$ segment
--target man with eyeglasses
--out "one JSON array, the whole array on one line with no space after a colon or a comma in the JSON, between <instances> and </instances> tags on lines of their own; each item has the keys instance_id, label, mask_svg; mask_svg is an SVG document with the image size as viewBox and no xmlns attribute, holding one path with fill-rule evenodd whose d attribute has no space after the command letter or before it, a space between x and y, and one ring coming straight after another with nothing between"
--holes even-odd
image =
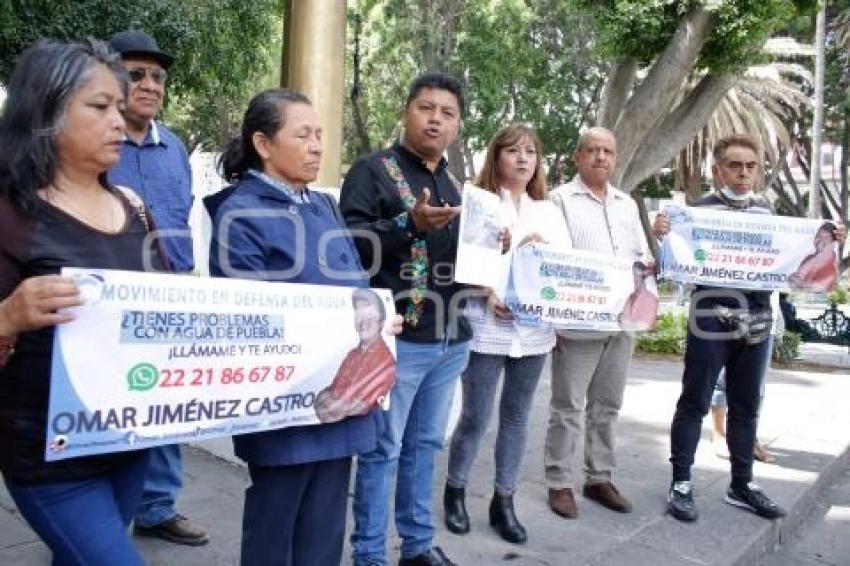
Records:
<instances>
[{"instance_id":1,"label":"man with eyeglasses","mask_svg":"<svg viewBox=\"0 0 850 566\"><path fill-rule=\"evenodd\" d=\"M771 354L768 336L772 323L770 291L735 290L698 286L692 298L681 393L671 427L671 447L672 481L668 495L668 512L678 520L690 522L698 518L691 482L691 471L704 417L708 413L712 395L722 367L726 369L726 391L728 407L727 436L731 468L731 480L724 501L768 519L777 519L787 514L753 481L753 462L762 382ZM720 139L714 147L712 172L717 190L696 202L693 206L753 214L773 214L771 204L764 196L755 194L754 189L760 175L762 151L757 141L749 135L737 134ZM670 220L662 213L657 216L652 230L660 238L670 231ZM845 232L842 226L840 232L842 239Z\"/></svg>"},{"instance_id":2,"label":"man with eyeglasses","mask_svg":"<svg viewBox=\"0 0 850 566\"><path fill-rule=\"evenodd\" d=\"M188 222L193 199L191 170L186 149L180 139L161 123L155 120L162 108L168 67L173 63L173 57L160 49L154 39L140 29L117 32L110 39L111 48L119 53L130 78L125 113L126 130L120 161L108 174L110 184L129 187L141 197L150 211L157 230L164 232L162 240L173 272L188 273L194 268L191 234ZM141 505L134 519L136 534L164 539L177 544L200 545L208 542L208 533L192 524L173 507L182 485L182 469L179 444L151 449L149 466Z\"/></svg>"}]
</instances>

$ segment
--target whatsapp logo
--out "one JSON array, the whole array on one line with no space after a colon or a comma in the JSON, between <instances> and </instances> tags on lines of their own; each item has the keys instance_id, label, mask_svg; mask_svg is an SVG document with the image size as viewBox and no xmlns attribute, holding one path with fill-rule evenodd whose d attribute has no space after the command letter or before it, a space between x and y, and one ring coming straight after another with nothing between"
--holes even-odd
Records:
<instances>
[{"instance_id":1,"label":"whatsapp logo","mask_svg":"<svg viewBox=\"0 0 850 566\"><path fill-rule=\"evenodd\" d=\"M548 286L542 288L540 292L540 297L545 300L554 300L556 297L556 290L552 287Z\"/></svg>"},{"instance_id":2,"label":"whatsapp logo","mask_svg":"<svg viewBox=\"0 0 850 566\"><path fill-rule=\"evenodd\" d=\"M706 260L708 256L708 252L706 250L702 249L696 249L694 252L694 259L701 262Z\"/></svg>"},{"instance_id":3,"label":"whatsapp logo","mask_svg":"<svg viewBox=\"0 0 850 566\"><path fill-rule=\"evenodd\" d=\"M151 389L157 385L159 377L159 373L155 366L149 363L139 363L132 367L129 371L127 375L129 390L142 391L146 391Z\"/></svg>"}]
</instances>

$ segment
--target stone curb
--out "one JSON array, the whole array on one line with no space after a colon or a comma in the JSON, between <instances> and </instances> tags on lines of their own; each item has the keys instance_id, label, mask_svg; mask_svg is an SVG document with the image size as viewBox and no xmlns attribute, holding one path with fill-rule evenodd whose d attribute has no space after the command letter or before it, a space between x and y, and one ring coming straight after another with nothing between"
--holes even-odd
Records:
<instances>
[{"instance_id":1,"label":"stone curb","mask_svg":"<svg viewBox=\"0 0 850 566\"><path fill-rule=\"evenodd\" d=\"M808 520L818 501L818 497L822 494L823 490L836 480L839 475L850 465L850 444L844 448L842 453L836 457L819 472L817 479L802 492L788 509L788 516L782 520L771 522L766 522L765 526L752 536L752 540L749 546L745 548L730 562L730 566L751 566L755 564L763 564L766 559L781 546L788 543L800 530Z\"/></svg>"}]
</instances>

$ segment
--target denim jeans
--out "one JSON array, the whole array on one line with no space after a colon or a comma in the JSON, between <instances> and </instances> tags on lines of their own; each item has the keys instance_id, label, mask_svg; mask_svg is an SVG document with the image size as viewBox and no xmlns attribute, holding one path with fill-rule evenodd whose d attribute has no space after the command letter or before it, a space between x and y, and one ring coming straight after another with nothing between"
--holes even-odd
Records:
<instances>
[{"instance_id":1,"label":"denim jeans","mask_svg":"<svg viewBox=\"0 0 850 566\"><path fill-rule=\"evenodd\" d=\"M52 552L54 566L109 566L117 564L124 566L142 565L143 561L128 533L129 524L140 500L147 462L147 452L143 451L109 474L83 480L40 484L20 484L6 480L7 488L24 518Z\"/></svg>"},{"instance_id":2,"label":"denim jeans","mask_svg":"<svg viewBox=\"0 0 850 566\"><path fill-rule=\"evenodd\" d=\"M498 433L495 446L495 460L496 468L495 491L503 495L514 494L525 449L528 429L528 419L534 395L547 354L511 358L507 356L478 353L473 351L468 365L462 376L463 395L461 416L450 443L447 483L453 487L461 488L466 486L468 475L477 453L481 439L487 429L492 412L497 388L504 368L504 379L500 396Z\"/></svg>"},{"instance_id":3,"label":"denim jeans","mask_svg":"<svg viewBox=\"0 0 850 566\"><path fill-rule=\"evenodd\" d=\"M148 469L145 476L144 489L140 505L136 511L134 519L135 524L144 527L151 527L171 519L176 516L175 503L182 486L182 464L179 444L156 447L149 449L150 455Z\"/></svg>"},{"instance_id":4,"label":"denim jeans","mask_svg":"<svg viewBox=\"0 0 850 566\"><path fill-rule=\"evenodd\" d=\"M395 478L395 517L397 530L402 540L401 555L411 557L427 551L432 545L434 531L431 515L431 504L436 452L443 447L446 424L457 379L468 361L468 343L413 343L397 339L397 381L391 393L389 410L376 414L379 421L377 447L374 451L358 456L353 513L355 524L351 537L354 564L386 564L386 534L388 523L390 483Z\"/></svg>"}]
</instances>

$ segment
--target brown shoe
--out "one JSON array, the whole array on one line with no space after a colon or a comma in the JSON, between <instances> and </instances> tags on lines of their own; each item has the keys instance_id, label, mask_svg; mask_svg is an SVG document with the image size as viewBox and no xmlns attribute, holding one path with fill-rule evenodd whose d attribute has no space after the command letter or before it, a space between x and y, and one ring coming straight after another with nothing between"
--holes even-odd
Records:
<instances>
[{"instance_id":1,"label":"brown shoe","mask_svg":"<svg viewBox=\"0 0 850 566\"><path fill-rule=\"evenodd\" d=\"M610 482L601 482L597 483L585 483L583 490L583 494L585 498L593 500L612 510L623 513L628 513L632 511L632 504L620 494L616 487Z\"/></svg>"},{"instance_id":2,"label":"brown shoe","mask_svg":"<svg viewBox=\"0 0 850 566\"><path fill-rule=\"evenodd\" d=\"M548 499L549 505L553 512L562 517L570 519L575 519L578 515L578 508L571 488L554 489L550 488L548 491Z\"/></svg>"},{"instance_id":3,"label":"brown shoe","mask_svg":"<svg viewBox=\"0 0 850 566\"><path fill-rule=\"evenodd\" d=\"M200 546L208 543L209 539L207 533L202 529L190 523L188 519L184 516L177 514L171 519L150 527L134 526L134 531L137 535L160 538L173 543L192 546Z\"/></svg>"}]
</instances>

